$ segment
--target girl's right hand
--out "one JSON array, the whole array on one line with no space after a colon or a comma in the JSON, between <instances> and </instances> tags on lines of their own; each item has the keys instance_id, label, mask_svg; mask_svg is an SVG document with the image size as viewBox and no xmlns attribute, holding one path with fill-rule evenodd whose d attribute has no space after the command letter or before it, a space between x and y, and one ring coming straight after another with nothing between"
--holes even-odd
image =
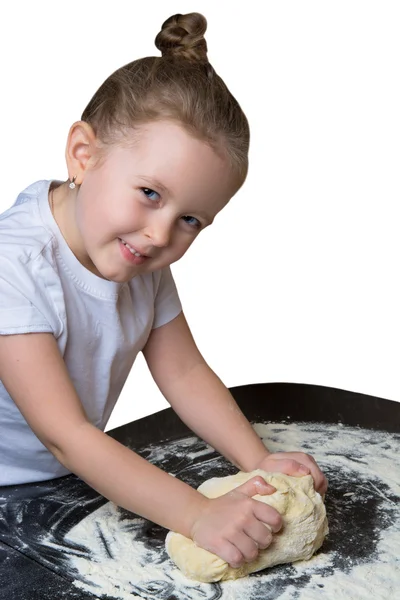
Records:
<instances>
[{"instance_id":1,"label":"girl's right hand","mask_svg":"<svg viewBox=\"0 0 400 600\"><path fill-rule=\"evenodd\" d=\"M271 544L272 534L280 530L282 523L281 516L275 509L264 503L253 499L252 496L258 495L268 495L274 493L276 489L264 481L262 477L256 476L223 496L212 499L205 498L204 508L192 527L191 536L194 542L199 546L217 555L234 568L240 567L244 562L250 562L256 559L260 549L265 549Z\"/></svg>"}]
</instances>

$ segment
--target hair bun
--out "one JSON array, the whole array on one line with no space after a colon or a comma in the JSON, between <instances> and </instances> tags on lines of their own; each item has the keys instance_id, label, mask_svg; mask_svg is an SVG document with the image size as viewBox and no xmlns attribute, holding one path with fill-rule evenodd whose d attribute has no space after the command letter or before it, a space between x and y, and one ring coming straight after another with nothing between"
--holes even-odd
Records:
<instances>
[{"instance_id":1,"label":"hair bun","mask_svg":"<svg viewBox=\"0 0 400 600\"><path fill-rule=\"evenodd\" d=\"M207 45L204 36L207 26L207 22L204 16L198 13L189 13L184 15L180 14L173 15L164 22L161 30L155 38L155 45L161 52L163 56L171 56L197 62L207 63Z\"/></svg>"}]
</instances>

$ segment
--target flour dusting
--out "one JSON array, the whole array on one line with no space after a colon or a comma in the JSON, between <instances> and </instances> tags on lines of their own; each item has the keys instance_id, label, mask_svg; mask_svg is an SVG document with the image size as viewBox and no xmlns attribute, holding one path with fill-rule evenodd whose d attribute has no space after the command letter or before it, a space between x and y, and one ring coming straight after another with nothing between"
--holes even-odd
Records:
<instances>
[{"instance_id":1,"label":"flour dusting","mask_svg":"<svg viewBox=\"0 0 400 600\"><path fill-rule=\"evenodd\" d=\"M100 598L124 600L138 597L144 600L253 600L320 600L321 594L328 599L345 600L395 599L400 582L400 468L399 463L400 435L354 427L316 423L256 423L254 427L271 452L301 450L312 454L328 477L330 485L326 498L326 503L330 532L321 549L311 560L278 566L242 579L214 584L201 584L185 578L172 563L164 549L166 530L109 502L85 518L65 535L64 543L70 548L69 557L71 577L76 585ZM194 436L150 445L140 452L146 459L195 487L208 478L235 473L236 469L230 465L209 446Z\"/></svg>"}]
</instances>

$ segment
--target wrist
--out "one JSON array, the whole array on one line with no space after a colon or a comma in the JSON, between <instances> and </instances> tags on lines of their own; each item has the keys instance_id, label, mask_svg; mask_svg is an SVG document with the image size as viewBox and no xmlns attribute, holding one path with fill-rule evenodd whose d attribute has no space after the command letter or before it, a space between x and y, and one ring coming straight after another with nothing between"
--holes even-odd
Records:
<instances>
[{"instance_id":1,"label":"wrist","mask_svg":"<svg viewBox=\"0 0 400 600\"><path fill-rule=\"evenodd\" d=\"M192 497L187 511L185 511L185 514L178 532L185 536L185 537L193 539L193 536L196 529L196 525L200 517L206 510L210 502L209 498L208 498L196 490L193 490L194 493Z\"/></svg>"},{"instance_id":2,"label":"wrist","mask_svg":"<svg viewBox=\"0 0 400 600\"><path fill-rule=\"evenodd\" d=\"M251 457L247 457L242 461L238 467L241 471L246 472L250 472L260 468L265 459L271 454L265 446L264 448L255 454Z\"/></svg>"}]
</instances>

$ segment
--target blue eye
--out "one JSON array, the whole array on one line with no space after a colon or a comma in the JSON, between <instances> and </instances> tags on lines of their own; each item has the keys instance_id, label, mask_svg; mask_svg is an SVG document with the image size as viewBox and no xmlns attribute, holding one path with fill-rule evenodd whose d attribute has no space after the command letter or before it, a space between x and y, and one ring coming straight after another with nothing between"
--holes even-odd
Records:
<instances>
[{"instance_id":1,"label":"blue eye","mask_svg":"<svg viewBox=\"0 0 400 600\"><path fill-rule=\"evenodd\" d=\"M144 193L146 197L153 201L158 201L159 197L160 197L158 193L154 191L149 188L141 188L142 192ZM155 195L156 197L153 196Z\"/></svg>"},{"instance_id":2,"label":"blue eye","mask_svg":"<svg viewBox=\"0 0 400 600\"><path fill-rule=\"evenodd\" d=\"M183 216L182 219L190 226L196 229L200 228L201 226L201 222L200 224L199 220L194 217L190 216Z\"/></svg>"}]
</instances>

